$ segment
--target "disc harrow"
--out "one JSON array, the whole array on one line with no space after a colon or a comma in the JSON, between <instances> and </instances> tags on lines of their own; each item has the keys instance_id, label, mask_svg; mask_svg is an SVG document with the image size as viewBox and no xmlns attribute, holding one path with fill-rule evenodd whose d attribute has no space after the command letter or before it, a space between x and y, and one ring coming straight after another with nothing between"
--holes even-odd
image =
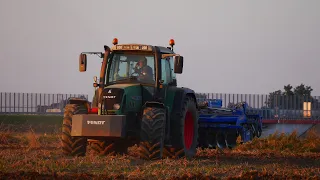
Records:
<instances>
[{"instance_id":1,"label":"disc harrow","mask_svg":"<svg viewBox=\"0 0 320 180\"><path fill-rule=\"evenodd\" d=\"M222 108L222 99L213 99L209 100L206 100L199 103L199 147L204 148L218 148L222 149L227 148L233 149L237 144L237 140L240 135L242 141L239 143L244 143L253 140L254 137L260 137L262 133L262 122L261 117L259 114L248 112L248 106L246 102L241 102L230 108Z\"/></svg>"}]
</instances>

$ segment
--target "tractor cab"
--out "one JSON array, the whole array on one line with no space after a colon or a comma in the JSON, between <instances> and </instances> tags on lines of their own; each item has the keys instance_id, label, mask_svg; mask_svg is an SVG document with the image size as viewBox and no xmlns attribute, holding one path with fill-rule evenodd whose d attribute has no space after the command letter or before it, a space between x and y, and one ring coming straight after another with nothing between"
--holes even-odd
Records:
<instances>
[{"instance_id":1,"label":"tractor cab","mask_svg":"<svg viewBox=\"0 0 320 180\"><path fill-rule=\"evenodd\" d=\"M169 42L170 47L156 46L141 44L118 44L118 38L113 38L113 47L104 46L105 53L85 52L81 53L79 60L79 68L80 72L86 71L87 58L87 54L99 54L101 58L103 58L100 74L100 79L98 83L96 77L93 86L97 88L92 105L94 107L99 109L100 114L122 114L130 112L139 112L138 107L142 107L143 104L148 101L156 101L164 103L165 99L164 95L168 86L177 86L176 74L182 74L183 64L183 57L173 52L173 46L176 44L172 38Z\"/></svg>"},{"instance_id":2,"label":"tractor cab","mask_svg":"<svg viewBox=\"0 0 320 180\"><path fill-rule=\"evenodd\" d=\"M118 40L115 38L113 42L114 46L110 49L111 53L109 55L108 66L106 74L106 85L116 84L131 83L138 83L150 86L159 87L164 84L176 85L176 78L175 73L182 73L183 63L183 57L173 52L174 39L171 39L169 43L171 47L154 46L142 44L118 44Z\"/></svg>"},{"instance_id":3,"label":"tractor cab","mask_svg":"<svg viewBox=\"0 0 320 180\"><path fill-rule=\"evenodd\" d=\"M136 83L147 84L157 86L160 81L160 83L174 84L176 85L176 78L175 73L180 74L182 73L183 65L183 57L173 52L173 46L176 44L172 38L169 43L171 47L154 46L142 44L118 44L118 39L114 37L113 44L115 45L110 48L104 45L105 53L93 52L82 52L79 59L79 72L85 72L87 68L87 54L99 54L103 60L99 79L104 80L104 85L131 83ZM175 83L171 82L175 80Z\"/></svg>"}]
</instances>

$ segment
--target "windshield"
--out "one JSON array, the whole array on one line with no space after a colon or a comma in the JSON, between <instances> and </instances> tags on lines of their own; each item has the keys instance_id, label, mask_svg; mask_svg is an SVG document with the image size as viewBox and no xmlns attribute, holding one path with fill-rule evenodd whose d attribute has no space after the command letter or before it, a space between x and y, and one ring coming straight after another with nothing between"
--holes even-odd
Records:
<instances>
[{"instance_id":1,"label":"windshield","mask_svg":"<svg viewBox=\"0 0 320 180\"><path fill-rule=\"evenodd\" d=\"M154 61L154 56L152 55L130 54L121 54L115 53L112 59L112 63L110 67L109 83L114 83L118 81L129 80L133 81L137 81L140 83L154 83L155 81L154 68L155 70Z\"/></svg>"}]
</instances>

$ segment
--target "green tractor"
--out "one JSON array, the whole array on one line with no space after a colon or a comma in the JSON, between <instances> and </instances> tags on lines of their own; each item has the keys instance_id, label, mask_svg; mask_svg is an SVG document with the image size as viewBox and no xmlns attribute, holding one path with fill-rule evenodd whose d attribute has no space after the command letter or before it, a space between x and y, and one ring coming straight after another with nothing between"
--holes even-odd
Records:
<instances>
[{"instance_id":1,"label":"green tractor","mask_svg":"<svg viewBox=\"0 0 320 180\"><path fill-rule=\"evenodd\" d=\"M64 155L81 156L85 156L88 145L100 155L119 154L123 154L127 153L129 147L137 144L140 158L145 159L178 158L182 157L191 158L195 156L198 143L198 107L195 92L189 88L177 87L176 74L181 74L183 69L183 56L174 53L173 49L174 43L173 39L169 40L170 47L155 46L139 44L118 44L118 39L114 37L112 49L104 45L104 53L90 52L84 52L80 54L79 61L79 71L84 72L87 68L87 54L97 54L102 60L99 82L96 77L92 86L97 87L93 102L91 107L87 100L78 98L70 98L65 108L63 123L62 143Z\"/></svg>"}]
</instances>

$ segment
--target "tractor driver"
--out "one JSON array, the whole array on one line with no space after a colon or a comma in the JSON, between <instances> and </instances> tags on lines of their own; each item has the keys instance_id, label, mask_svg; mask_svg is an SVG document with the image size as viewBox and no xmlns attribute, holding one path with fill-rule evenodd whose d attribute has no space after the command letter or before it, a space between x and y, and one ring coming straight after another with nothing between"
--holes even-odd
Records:
<instances>
[{"instance_id":1,"label":"tractor driver","mask_svg":"<svg viewBox=\"0 0 320 180\"><path fill-rule=\"evenodd\" d=\"M149 66L147 64L147 59L145 57L141 57L141 58L137 63L135 67L135 72L139 74L139 78L147 80L153 80L153 69ZM139 70L138 68L139 66Z\"/></svg>"}]
</instances>

